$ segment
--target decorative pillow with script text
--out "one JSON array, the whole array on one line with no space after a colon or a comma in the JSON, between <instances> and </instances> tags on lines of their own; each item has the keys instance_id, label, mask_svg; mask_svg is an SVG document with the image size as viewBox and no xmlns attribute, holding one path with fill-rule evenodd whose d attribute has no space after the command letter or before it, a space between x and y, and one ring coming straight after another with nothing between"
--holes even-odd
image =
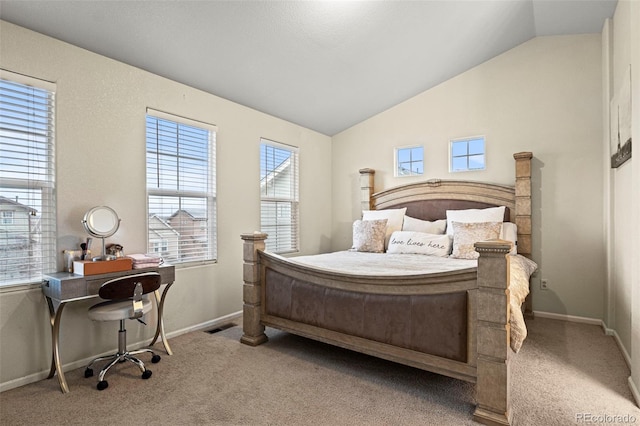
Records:
<instances>
[{"instance_id":1,"label":"decorative pillow with script text","mask_svg":"<svg viewBox=\"0 0 640 426\"><path fill-rule=\"evenodd\" d=\"M418 254L430 255L444 257L448 256L451 252L451 238L445 234L432 234L408 231L397 231L392 233L389 242L387 253Z\"/></svg>"}]
</instances>

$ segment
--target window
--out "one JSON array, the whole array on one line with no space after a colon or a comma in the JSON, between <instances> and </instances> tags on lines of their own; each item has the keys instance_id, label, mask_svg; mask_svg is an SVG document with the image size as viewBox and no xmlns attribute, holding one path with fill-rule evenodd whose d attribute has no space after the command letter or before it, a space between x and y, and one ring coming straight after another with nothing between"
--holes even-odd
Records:
<instances>
[{"instance_id":1,"label":"window","mask_svg":"<svg viewBox=\"0 0 640 426\"><path fill-rule=\"evenodd\" d=\"M7 211L3 210L2 213L2 225L13 225L14 223L14 211Z\"/></svg>"},{"instance_id":2,"label":"window","mask_svg":"<svg viewBox=\"0 0 640 426\"><path fill-rule=\"evenodd\" d=\"M54 121L55 85L50 83L6 71L0 69L0 212L0 285L24 284L40 282L43 274L56 270L55 195L55 170Z\"/></svg>"},{"instance_id":3,"label":"window","mask_svg":"<svg viewBox=\"0 0 640 426\"><path fill-rule=\"evenodd\" d=\"M168 240L164 239L152 239L154 240L150 240L150 244L151 252L153 253L157 253L164 256L168 256L169 247Z\"/></svg>"},{"instance_id":4,"label":"window","mask_svg":"<svg viewBox=\"0 0 640 426\"><path fill-rule=\"evenodd\" d=\"M285 253L297 251L299 247L298 234L298 152L297 148L262 139L260 147L260 176L261 210L261 231L268 234L266 242L266 249L276 253Z\"/></svg>"},{"instance_id":5,"label":"window","mask_svg":"<svg viewBox=\"0 0 640 426\"><path fill-rule=\"evenodd\" d=\"M421 145L412 147L396 148L395 153L396 172L395 177L409 176L422 175L424 172L423 149Z\"/></svg>"},{"instance_id":6,"label":"window","mask_svg":"<svg viewBox=\"0 0 640 426\"><path fill-rule=\"evenodd\" d=\"M481 170L485 170L485 138L481 136L479 137L475 137L452 140L450 147L450 172L470 171Z\"/></svg>"},{"instance_id":7,"label":"window","mask_svg":"<svg viewBox=\"0 0 640 426\"><path fill-rule=\"evenodd\" d=\"M215 161L215 144L217 127L148 109L146 120L146 153L148 208L148 251L161 254L170 263L174 264L215 260L217 256Z\"/></svg>"}]
</instances>

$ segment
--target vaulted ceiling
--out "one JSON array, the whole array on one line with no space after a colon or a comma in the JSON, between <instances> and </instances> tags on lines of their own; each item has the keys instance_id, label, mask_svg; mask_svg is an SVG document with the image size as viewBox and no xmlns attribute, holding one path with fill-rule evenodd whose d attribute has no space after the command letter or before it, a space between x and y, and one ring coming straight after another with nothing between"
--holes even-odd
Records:
<instances>
[{"instance_id":1,"label":"vaulted ceiling","mask_svg":"<svg viewBox=\"0 0 640 426\"><path fill-rule=\"evenodd\" d=\"M140 0L136 1L74 0L42 1L0 0L0 19L4 20L202 90L331 136L537 36L589 33L600 33L605 19L613 16L617 0L528 0L328 1L194 1Z\"/></svg>"}]
</instances>

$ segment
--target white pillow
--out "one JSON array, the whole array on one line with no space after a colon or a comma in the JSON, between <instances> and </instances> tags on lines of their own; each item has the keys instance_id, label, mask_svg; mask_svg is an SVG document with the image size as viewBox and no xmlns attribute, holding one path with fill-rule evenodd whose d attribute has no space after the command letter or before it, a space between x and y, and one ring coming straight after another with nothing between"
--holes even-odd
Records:
<instances>
[{"instance_id":1,"label":"white pillow","mask_svg":"<svg viewBox=\"0 0 640 426\"><path fill-rule=\"evenodd\" d=\"M366 221L356 220L353 224L353 250L363 252L369 252L380 253L384 252L384 246L386 225L387 221L384 219L382 220L374 220Z\"/></svg>"},{"instance_id":2,"label":"white pillow","mask_svg":"<svg viewBox=\"0 0 640 426\"><path fill-rule=\"evenodd\" d=\"M503 222L502 227L499 238L503 240L510 241L513 245L511 249L510 254L517 254L517 227L515 223L509 222Z\"/></svg>"},{"instance_id":3,"label":"white pillow","mask_svg":"<svg viewBox=\"0 0 640 426\"><path fill-rule=\"evenodd\" d=\"M453 238L453 247L451 257L462 259L478 259L479 253L475 251L475 243L481 241L495 239L499 238L502 222L473 222L467 223L457 222L453 222L452 227L454 231Z\"/></svg>"},{"instance_id":4,"label":"white pillow","mask_svg":"<svg viewBox=\"0 0 640 426\"><path fill-rule=\"evenodd\" d=\"M391 236L387 253L420 254L444 257L448 256L451 251L451 238L445 234L431 234L419 232L403 231L395 231Z\"/></svg>"},{"instance_id":5,"label":"white pillow","mask_svg":"<svg viewBox=\"0 0 640 426\"><path fill-rule=\"evenodd\" d=\"M387 219L387 224L385 240L385 250L388 246L389 238L394 231L400 231L402 228L403 221L406 210L406 208L399 209L373 210L364 210L362 213L362 220L374 220Z\"/></svg>"},{"instance_id":6,"label":"white pillow","mask_svg":"<svg viewBox=\"0 0 640 426\"><path fill-rule=\"evenodd\" d=\"M445 219L433 221L427 221L418 219L405 215L402 228L403 231L410 231L427 233L432 234L444 234L447 223Z\"/></svg>"},{"instance_id":7,"label":"white pillow","mask_svg":"<svg viewBox=\"0 0 640 426\"><path fill-rule=\"evenodd\" d=\"M461 223L473 223L496 222L503 222L505 210L505 206L499 206L501 207L496 207L481 209L451 210L446 211L447 222L446 233L449 235L453 235L453 229L452 222L455 221Z\"/></svg>"}]
</instances>

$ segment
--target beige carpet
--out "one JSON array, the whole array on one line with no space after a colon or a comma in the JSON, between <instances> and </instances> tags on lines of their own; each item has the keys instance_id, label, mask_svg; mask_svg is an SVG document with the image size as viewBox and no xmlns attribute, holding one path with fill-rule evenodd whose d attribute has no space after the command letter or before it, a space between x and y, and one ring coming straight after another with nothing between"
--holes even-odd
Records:
<instances>
[{"instance_id":1,"label":"beige carpet","mask_svg":"<svg viewBox=\"0 0 640 426\"><path fill-rule=\"evenodd\" d=\"M96 390L96 377L84 379L83 368L67 372L71 393L61 394L56 378L0 393L0 424L5 425L34 425L91 424L95 425L136 424L184 425L199 424L226 425L473 425L471 418L474 407L474 385L359 354L270 329L268 343L254 348L240 344L241 329L236 326L214 334L195 332L171 339L174 356L164 355L160 364L149 364L154 374L149 380L142 380L136 367L125 364L107 376L109 388L101 392ZM629 371L613 339L603 334L600 327L539 318L528 322L529 336L519 354L512 358L512 394L514 425L558 425L585 424L588 416L592 419L623 419L634 420L625 424L640 424L640 410L635 405L627 385Z\"/></svg>"}]
</instances>

